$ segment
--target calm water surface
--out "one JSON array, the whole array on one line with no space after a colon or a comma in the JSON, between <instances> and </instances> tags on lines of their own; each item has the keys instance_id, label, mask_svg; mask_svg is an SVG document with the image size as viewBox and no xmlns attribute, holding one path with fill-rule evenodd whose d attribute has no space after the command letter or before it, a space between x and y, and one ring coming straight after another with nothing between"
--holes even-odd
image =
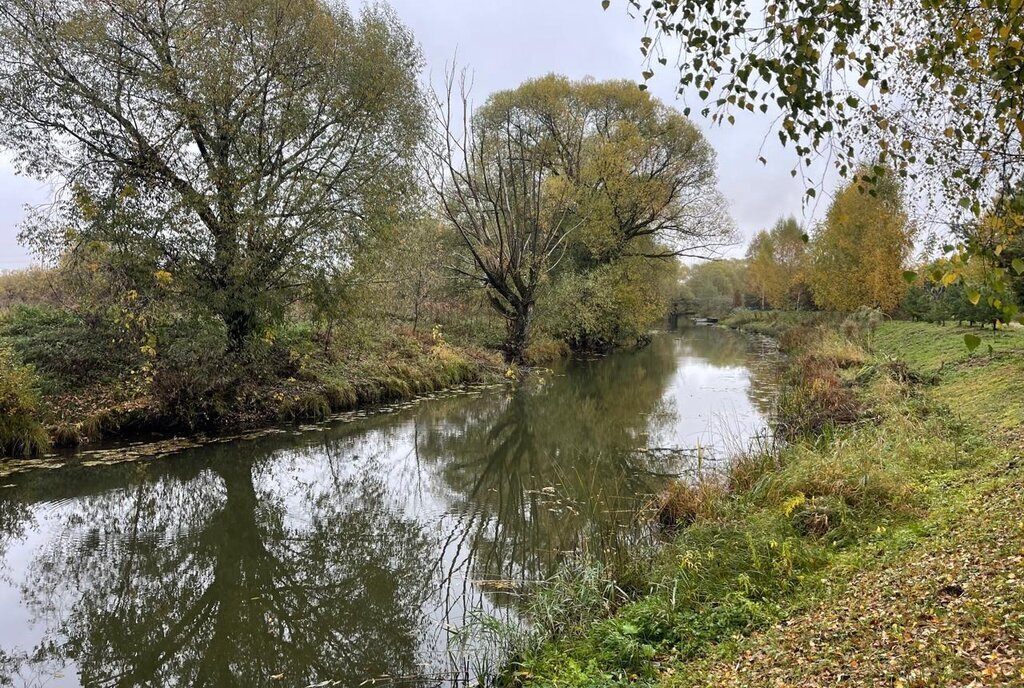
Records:
<instances>
[{"instance_id":1,"label":"calm water surface","mask_svg":"<svg viewBox=\"0 0 1024 688\"><path fill-rule=\"evenodd\" d=\"M526 389L493 388L423 400L387 413L365 414L313 430L294 430L192 449L162 460L35 472L7 479L0 493L0 686L356 686L369 679L394 676L405 685L478 661L482 648L453 643L457 630L478 613L514 619L515 599L507 590L550 575L568 552L612 553L625 533L635 531L635 510L670 478L694 470L695 456L719 455L762 432L771 403L774 350L766 343L715 327L657 334L648 348L598 359L569 362Z\"/></svg>"}]
</instances>

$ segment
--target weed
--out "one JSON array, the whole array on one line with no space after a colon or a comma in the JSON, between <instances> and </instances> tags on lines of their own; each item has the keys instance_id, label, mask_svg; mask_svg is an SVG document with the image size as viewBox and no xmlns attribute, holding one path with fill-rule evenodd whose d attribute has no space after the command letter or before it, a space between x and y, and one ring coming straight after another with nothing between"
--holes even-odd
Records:
<instances>
[{"instance_id":1,"label":"weed","mask_svg":"<svg viewBox=\"0 0 1024 688\"><path fill-rule=\"evenodd\" d=\"M48 434L36 418L38 403L38 397L33 369L21 364L10 349L0 346L0 456L11 456L16 457L37 455L49 446Z\"/></svg>"}]
</instances>

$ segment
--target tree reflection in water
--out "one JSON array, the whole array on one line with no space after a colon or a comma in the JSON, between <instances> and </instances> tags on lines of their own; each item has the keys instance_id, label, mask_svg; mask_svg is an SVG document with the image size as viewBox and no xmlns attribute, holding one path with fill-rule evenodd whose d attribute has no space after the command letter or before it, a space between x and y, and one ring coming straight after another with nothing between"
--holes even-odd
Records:
<instances>
[{"instance_id":1,"label":"tree reflection in water","mask_svg":"<svg viewBox=\"0 0 1024 688\"><path fill-rule=\"evenodd\" d=\"M713 392L681 396L687 366L699 366L709 380L732 380L713 393L745 405L754 425L770 401L767 366L751 365L766 357L746 338L711 329L657 337L642 351L567 364L540 384L515 391L493 390L426 402L400 413L379 415L314 433L286 432L240 442L215 444L164 461L30 474L5 491L0 506L0 618L18 618L14 633L0 629L0 685L215 686L302 686L328 679L350 686L380 675L420 675L449 667L446 651L447 625L460 626L469 610L496 611L504 600L479 580L524 581L547 577L567 552L589 551L594 557L614 556L623 537L633 537L636 506L687 467L687 454L646 451L652 441L683 437L698 418L689 407Z\"/></svg>"},{"instance_id":2,"label":"tree reflection in water","mask_svg":"<svg viewBox=\"0 0 1024 688\"><path fill-rule=\"evenodd\" d=\"M279 468L289 460L276 455L277 467L268 466L260 446L246 446L263 461L239 460L236 446L221 445L203 454L203 469L183 476L180 465L170 474L144 475L131 486L82 498L32 564L21 594L37 621L48 626L49 636L33 659L74 661L83 685L174 685L209 686L302 685L328 678L353 686L368 675L397 671L413 674L423 624L422 601L429 593L431 543L419 525L388 506L384 482L372 471L360 477L339 477L328 452L327 470L308 475Z\"/></svg>"}]
</instances>

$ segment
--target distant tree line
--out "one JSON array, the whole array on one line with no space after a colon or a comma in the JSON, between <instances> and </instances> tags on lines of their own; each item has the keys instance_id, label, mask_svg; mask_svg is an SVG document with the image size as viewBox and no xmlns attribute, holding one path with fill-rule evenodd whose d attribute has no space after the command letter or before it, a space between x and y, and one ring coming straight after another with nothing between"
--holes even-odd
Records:
<instances>
[{"instance_id":1,"label":"distant tree line","mask_svg":"<svg viewBox=\"0 0 1024 688\"><path fill-rule=\"evenodd\" d=\"M1019 304L1024 302L1024 271L1016 272L1013 261L1020 261L1024 250L1020 237L1005 233L993 214L1006 205L997 198L980 221L956 227L951 240L961 245L990 244L990 254L998 256L1009 278L992 279L997 273L985 268L980 257L973 264L950 271L946 265L957 260L955 245L943 245L940 257L922 263L912 260L917 232L905 209L902 188L891 176L880 179L869 190L850 182L839 189L822 222L808 234L795 218L780 219L771 229L759 232L749 244L745 258L705 263L688 269L677 297L699 309L720 314L736 307L760 309L817 309L851 313L863 308L873 308L889 314L927 321L998 325L1017 314Z\"/></svg>"}]
</instances>

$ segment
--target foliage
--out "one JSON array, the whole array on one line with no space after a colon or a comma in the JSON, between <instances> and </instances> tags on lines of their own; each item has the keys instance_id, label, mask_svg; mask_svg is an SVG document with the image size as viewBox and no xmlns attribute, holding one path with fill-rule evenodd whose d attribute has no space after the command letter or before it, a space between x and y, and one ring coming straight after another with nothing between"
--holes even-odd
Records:
<instances>
[{"instance_id":1,"label":"foliage","mask_svg":"<svg viewBox=\"0 0 1024 688\"><path fill-rule=\"evenodd\" d=\"M731 225L724 202L716 188L715 153L698 129L677 111L625 81L573 81L555 74L525 82L516 89L494 93L478 114L484 120L501 121L509 111L539 126L545 148L550 151L552 172L567 179L572 188L574 209L583 222L573 238L578 250L576 256L581 262L606 263L623 256L665 257L683 255L705 256L731 239Z\"/></svg>"},{"instance_id":2,"label":"foliage","mask_svg":"<svg viewBox=\"0 0 1024 688\"><path fill-rule=\"evenodd\" d=\"M245 377L276 377L274 371L263 369L252 361L254 343L249 344L249 370L244 370L240 364L240 357L230 355L228 334L222 321L216 318L191 317L178 319L161 324L158 333L159 350L153 368L149 391L160 407L159 413L179 424L189 427L207 425L230 409L231 394Z\"/></svg>"},{"instance_id":3,"label":"foliage","mask_svg":"<svg viewBox=\"0 0 1024 688\"><path fill-rule=\"evenodd\" d=\"M34 367L45 389L58 392L82 387L96 383L117 380L142 364L143 358L133 334L103 314L84 314L48 306L17 306L0 319L0 335L23 360Z\"/></svg>"},{"instance_id":4,"label":"foliage","mask_svg":"<svg viewBox=\"0 0 1024 688\"><path fill-rule=\"evenodd\" d=\"M693 88L704 105L700 112L716 121L735 121L734 112L776 109L780 115L777 132L782 145L792 144L801 163L810 167L814 155L828 153L842 176L873 183L882 168L858 168L857 160L876 157L903 178L919 177L941 192L951 214L961 209L980 217L985 192L1014 187L1021 179L1021 142L1024 137L1024 88L1019 77L1024 40L1024 19L1015 0L992 0L966 10L962 3L947 0L835 3L820 0L782 0L764 5L738 0L707 6L645 0L628 0L648 25L642 48L650 64L644 79L653 77L654 61L664 64L674 55L683 88ZM668 35L678 39L677 44L664 49L662 42Z\"/></svg>"},{"instance_id":5,"label":"foliage","mask_svg":"<svg viewBox=\"0 0 1024 688\"><path fill-rule=\"evenodd\" d=\"M0 7L0 144L14 152L22 169L36 175L61 177L68 190L54 223L41 217L23 233L37 248L53 255L98 243L135 259L147 275L163 271L184 287L181 291L225 320L235 349L261 327L280 319L289 300L343 271L355 241L390 219L411 183L410 157L423 129L423 101L416 80L421 59L410 34L387 9L368 9L355 18L341 4L271 0L211 0L164 3L11 0Z\"/></svg>"},{"instance_id":6,"label":"foliage","mask_svg":"<svg viewBox=\"0 0 1024 688\"><path fill-rule=\"evenodd\" d=\"M752 291L759 295L762 309L769 305L776 309L800 308L809 305L806 286L807 254L807 238L794 216L777 221L770 231L762 231L752 239L747 252L748 280Z\"/></svg>"},{"instance_id":7,"label":"foliage","mask_svg":"<svg viewBox=\"0 0 1024 688\"><path fill-rule=\"evenodd\" d=\"M747 251L747 279L749 288L758 296L759 304L762 310L768 307L768 293L773 287L773 282L776 275L774 256L775 251L773 238L769 233L762 230L752 239Z\"/></svg>"},{"instance_id":8,"label":"foliage","mask_svg":"<svg viewBox=\"0 0 1024 688\"><path fill-rule=\"evenodd\" d=\"M16 457L37 455L49 446L49 438L45 430L37 420L38 406L38 396L33 371L18 361L12 351L6 346L0 344L0 457Z\"/></svg>"},{"instance_id":9,"label":"foliage","mask_svg":"<svg viewBox=\"0 0 1024 688\"><path fill-rule=\"evenodd\" d=\"M904 278L904 268L913 247L913 229L903 208L901 187L892 180L880 181L874 194L866 194L851 183L841 190L830 207L824 223L814 235L809 280L816 303L823 308L846 312L851 312L862 306L876 307L888 312L896 308L908 286Z\"/></svg>"},{"instance_id":10,"label":"foliage","mask_svg":"<svg viewBox=\"0 0 1024 688\"><path fill-rule=\"evenodd\" d=\"M734 259L726 259L703 262L685 269L683 281L679 296L685 303L692 304L698 311L711 315L725 315L733 309L745 305L754 296L747 293L746 277L748 264L743 261Z\"/></svg>"},{"instance_id":11,"label":"foliage","mask_svg":"<svg viewBox=\"0 0 1024 688\"><path fill-rule=\"evenodd\" d=\"M676 273L673 262L647 260L641 257L631 257L596 267L586 272L561 275L554 283L539 310L538 323L541 329L567 342L573 350L606 350L643 339L651 326L662 318L668 310Z\"/></svg>"}]
</instances>

